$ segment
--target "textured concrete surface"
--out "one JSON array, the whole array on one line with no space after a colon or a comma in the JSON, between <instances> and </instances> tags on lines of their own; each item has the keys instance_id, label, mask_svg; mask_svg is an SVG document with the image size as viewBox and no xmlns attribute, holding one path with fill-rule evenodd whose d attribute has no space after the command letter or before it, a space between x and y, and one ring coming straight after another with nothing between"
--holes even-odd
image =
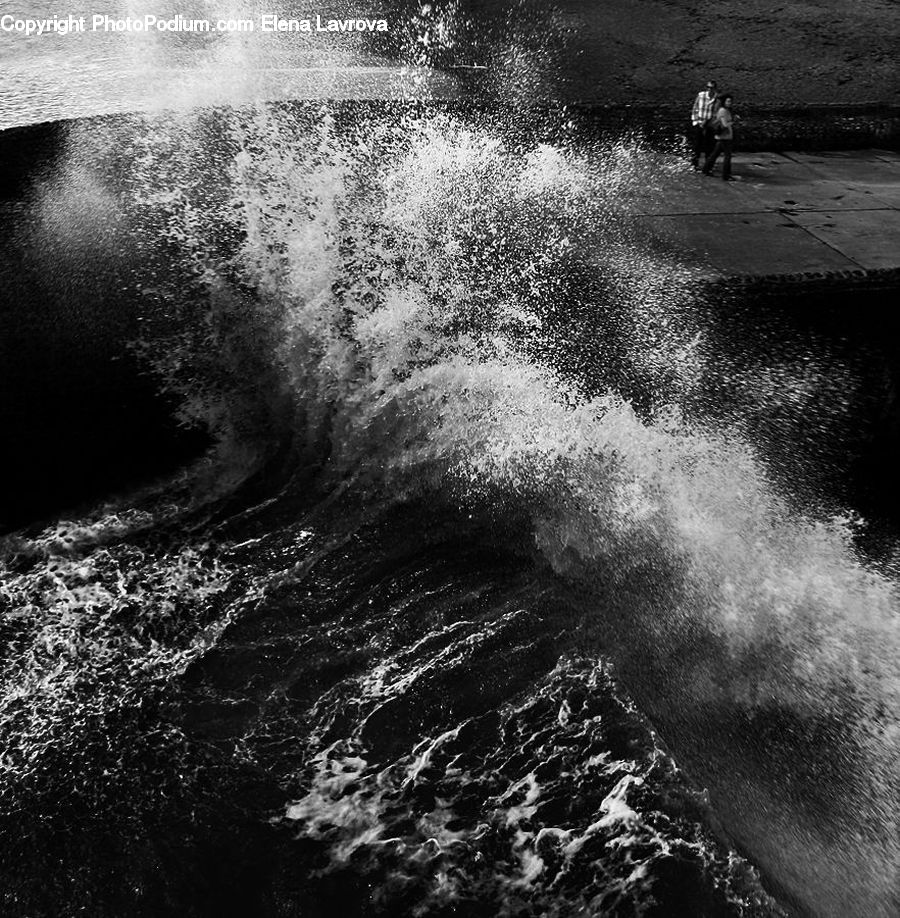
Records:
<instances>
[{"instance_id":1,"label":"textured concrete surface","mask_svg":"<svg viewBox=\"0 0 900 918\"><path fill-rule=\"evenodd\" d=\"M672 101L683 97L689 106L695 92L709 76L735 95L736 103L900 101L900 82L897 78L897 48L900 43L900 19L896 0L829 0L770 2L766 0L718 0L714 4L697 0L555 0L558 26L568 36L558 92L566 99L604 101ZM498 0L467 0L466 5L485 5Z\"/></svg>"},{"instance_id":2,"label":"textured concrete surface","mask_svg":"<svg viewBox=\"0 0 900 918\"><path fill-rule=\"evenodd\" d=\"M877 150L810 154L796 153L736 154L733 169L738 181L725 184L718 175L707 177L691 172L680 173L660 192L646 193L631 204L631 211L649 231L712 276L743 276L785 274L808 274L900 268L900 153Z\"/></svg>"}]
</instances>

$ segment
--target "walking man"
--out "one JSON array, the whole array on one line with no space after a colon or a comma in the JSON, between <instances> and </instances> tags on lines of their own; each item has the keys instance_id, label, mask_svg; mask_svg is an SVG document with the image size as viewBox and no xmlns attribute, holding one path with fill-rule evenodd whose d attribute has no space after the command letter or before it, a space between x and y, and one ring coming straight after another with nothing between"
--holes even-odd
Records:
<instances>
[{"instance_id":1,"label":"walking man","mask_svg":"<svg viewBox=\"0 0 900 918\"><path fill-rule=\"evenodd\" d=\"M723 95L721 105L716 113L713 123L715 132L715 146L703 169L703 175L711 175L712 170L719 155L723 156L722 178L726 181L735 181L731 174L731 165L733 146L733 136L732 95Z\"/></svg>"},{"instance_id":2,"label":"walking man","mask_svg":"<svg viewBox=\"0 0 900 918\"><path fill-rule=\"evenodd\" d=\"M694 102L691 115L692 129L692 144L693 154L691 163L694 170L700 170L699 161L701 152L707 160L713 146L712 120L715 113L716 87L715 81L709 81L705 89L699 92Z\"/></svg>"}]
</instances>

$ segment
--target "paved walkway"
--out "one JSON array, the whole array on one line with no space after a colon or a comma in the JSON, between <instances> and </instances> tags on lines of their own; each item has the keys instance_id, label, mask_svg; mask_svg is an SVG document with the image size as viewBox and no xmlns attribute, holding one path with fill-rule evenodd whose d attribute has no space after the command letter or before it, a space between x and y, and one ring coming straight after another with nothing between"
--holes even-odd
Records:
<instances>
[{"instance_id":1,"label":"paved walkway","mask_svg":"<svg viewBox=\"0 0 900 918\"><path fill-rule=\"evenodd\" d=\"M712 277L823 273L900 268L900 153L880 150L842 152L736 154L732 171L741 180L731 183L689 172L679 176L663 191L639 196L631 209L653 234L669 242Z\"/></svg>"}]
</instances>

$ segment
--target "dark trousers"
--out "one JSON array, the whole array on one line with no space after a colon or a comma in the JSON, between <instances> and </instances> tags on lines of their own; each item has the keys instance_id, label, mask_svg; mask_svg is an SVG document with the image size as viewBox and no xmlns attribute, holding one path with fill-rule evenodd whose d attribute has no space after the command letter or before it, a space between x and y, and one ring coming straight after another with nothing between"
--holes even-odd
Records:
<instances>
[{"instance_id":1,"label":"dark trousers","mask_svg":"<svg viewBox=\"0 0 900 918\"><path fill-rule=\"evenodd\" d=\"M693 167L698 167L701 153L707 160L714 145L714 139L712 127L708 124L692 125L692 134L691 136L693 153L691 162Z\"/></svg>"},{"instance_id":2,"label":"dark trousers","mask_svg":"<svg viewBox=\"0 0 900 918\"><path fill-rule=\"evenodd\" d=\"M723 159L722 178L728 180L731 176L731 167L733 144L733 140L717 140L710 156L706 162L703 171L708 174L710 174L719 155L722 154Z\"/></svg>"}]
</instances>

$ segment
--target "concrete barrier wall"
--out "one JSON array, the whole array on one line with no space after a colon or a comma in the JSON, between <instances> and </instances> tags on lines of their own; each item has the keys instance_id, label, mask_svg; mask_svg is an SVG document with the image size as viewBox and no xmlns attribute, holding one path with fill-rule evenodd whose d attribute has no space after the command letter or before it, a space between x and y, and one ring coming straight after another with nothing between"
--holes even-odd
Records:
<instances>
[{"instance_id":1,"label":"concrete barrier wall","mask_svg":"<svg viewBox=\"0 0 900 918\"><path fill-rule=\"evenodd\" d=\"M736 133L736 147L745 151L780 150L832 150L868 148L900 149L900 106L874 103L851 105L784 106L737 106L735 110L740 119ZM575 102L556 106L536 106L530 118L516 117L517 124L545 123L548 136L573 128L577 137L616 136L638 133L660 147L679 146L689 128L689 108L683 105L657 106L620 104L608 105ZM0 133L0 201L19 197L23 188L55 160L66 132L66 121L10 129ZM481 104L471 100L434 103L395 103L379 101L344 101L333 104L341 117L351 120L361 113L369 115L406 110L439 110L469 114ZM483 115L501 125L508 116L506 112L483 105ZM276 103L287 108L308 109L321 103ZM109 116L114 119L141 116Z\"/></svg>"},{"instance_id":2,"label":"concrete barrier wall","mask_svg":"<svg viewBox=\"0 0 900 918\"><path fill-rule=\"evenodd\" d=\"M771 106L734 106L739 120L736 125L736 148L748 151L813 150L860 149L870 147L900 149L900 106L871 103L863 105ZM641 133L659 145L677 144L690 128L690 106L599 105L588 103L574 103L567 107L581 132L613 135L632 132Z\"/></svg>"},{"instance_id":3,"label":"concrete barrier wall","mask_svg":"<svg viewBox=\"0 0 900 918\"><path fill-rule=\"evenodd\" d=\"M64 121L10 129L0 132L0 202L18 199L29 184L37 177L45 173L59 154L65 134L66 127Z\"/></svg>"}]
</instances>

